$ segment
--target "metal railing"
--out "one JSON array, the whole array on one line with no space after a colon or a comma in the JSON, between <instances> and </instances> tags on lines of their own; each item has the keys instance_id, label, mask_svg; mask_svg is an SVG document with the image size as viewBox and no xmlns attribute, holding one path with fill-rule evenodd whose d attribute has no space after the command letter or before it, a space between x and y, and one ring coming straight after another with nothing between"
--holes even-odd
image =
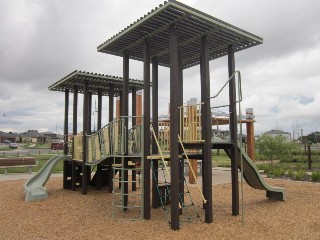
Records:
<instances>
[{"instance_id":1,"label":"metal railing","mask_svg":"<svg viewBox=\"0 0 320 240\"><path fill-rule=\"evenodd\" d=\"M237 74L238 78L238 100L234 100L236 101L233 103L238 103L238 116L237 113L237 109L235 109L236 111L235 115L237 116L238 120L239 128L239 132L240 136L239 140L235 139L233 140L238 143L239 143L240 158L241 178L241 195L242 201L241 199L242 205L242 224L244 224L244 202L243 183L243 177L244 179L243 172L243 161L242 156L244 149L243 151L242 144L242 112L241 108L242 94L241 74L239 70L236 70L229 78L228 80L217 93L217 94L209 98L212 99L218 97L223 90ZM222 106L212 107L214 108L230 106L231 105L220 105ZM235 148L237 145L236 143Z\"/></svg>"}]
</instances>

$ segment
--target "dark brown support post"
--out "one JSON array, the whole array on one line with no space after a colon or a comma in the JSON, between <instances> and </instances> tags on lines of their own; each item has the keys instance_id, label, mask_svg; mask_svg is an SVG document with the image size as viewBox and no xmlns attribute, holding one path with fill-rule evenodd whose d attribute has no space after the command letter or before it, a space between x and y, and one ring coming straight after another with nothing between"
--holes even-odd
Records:
<instances>
[{"instance_id":1,"label":"dark brown support post","mask_svg":"<svg viewBox=\"0 0 320 240\"><path fill-rule=\"evenodd\" d=\"M123 55L123 82L122 89L121 108L121 116L128 116L128 109L129 97L128 99L129 91L129 54L126 50ZM126 127L128 127L128 121L125 121Z\"/></svg>"},{"instance_id":2,"label":"dark brown support post","mask_svg":"<svg viewBox=\"0 0 320 240\"><path fill-rule=\"evenodd\" d=\"M113 121L114 107L114 86L115 85L111 84L109 86L109 123ZM108 167L108 191L110 194L113 190L113 184L112 179L113 181L113 173L112 164L109 164Z\"/></svg>"},{"instance_id":3,"label":"dark brown support post","mask_svg":"<svg viewBox=\"0 0 320 240\"><path fill-rule=\"evenodd\" d=\"M137 118L134 116L137 116L136 99L136 87L132 87L132 117L133 115L132 122L132 127L135 126L137 121L136 122Z\"/></svg>"},{"instance_id":4,"label":"dark brown support post","mask_svg":"<svg viewBox=\"0 0 320 240\"><path fill-rule=\"evenodd\" d=\"M65 89L65 103L64 122L64 142L63 149L64 155L67 155L68 153L68 119L69 101L69 89ZM64 164L63 179L63 188L66 189L68 188L68 184L67 181L68 173L70 169L70 165L69 165L67 160L64 160Z\"/></svg>"},{"instance_id":5,"label":"dark brown support post","mask_svg":"<svg viewBox=\"0 0 320 240\"><path fill-rule=\"evenodd\" d=\"M73 103L73 136L77 135L77 121L78 103L78 87L76 86L74 86L74 91L73 98L74 96ZM76 181L77 183L76 174L76 168L75 161L72 161L72 168L71 173L72 171L71 182L71 188L74 192L76 189ZM74 148L74 144L73 143L73 148ZM74 150L73 149L73 154L74 152Z\"/></svg>"},{"instance_id":6,"label":"dark brown support post","mask_svg":"<svg viewBox=\"0 0 320 240\"><path fill-rule=\"evenodd\" d=\"M89 136L91 134L92 124L92 94L93 93L89 92L88 108L88 116L89 114L88 118L89 116L88 125L88 132Z\"/></svg>"},{"instance_id":7,"label":"dark brown support post","mask_svg":"<svg viewBox=\"0 0 320 240\"><path fill-rule=\"evenodd\" d=\"M124 51L123 56L123 84L122 88L121 109L121 116L128 116L129 114L129 110L128 112L129 106L129 55L128 51ZM124 171L124 176L122 176L124 181L124 199L123 206L127 206L128 202L128 170ZM128 118L123 118L126 131L128 131ZM127 159L125 159L124 164L124 169L128 169L128 163ZM124 143L128 143L128 134L126 132L125 136L126 138ZM128 145L126 145L125 148L125 154L126 156L128 152Z\"/></svg>"},{"instance_id":8,"label":"dark brown support post","mask_svg":"<svg viewBox=\"0 0 320 240\"><path fill-rule=\"evenodd\" d=\"M150 162L147 158L150 154L150 43L149 39L145 39L144 42L143 54L144 56L144 79L143 77L144 83L144 99L143 103L144 109L144 151L143 172L144 190L143 188L144 194L144 219L150 219L150 181Z\"/></svg>"},{"instance_id":9,"label":"dark brown support post","mask_svg":"<svg viewBox=\"0 0 320 240\"><path fill-rule=\"evenodd\" d=\"M152 60L152 125L155 132L155 135L158 136L158 61L156 57L155 56ZM161 201L157 201L158 195L157 189L158 181L158 160L152 160L154 172L152 175L152 207L155 208L159 207L159 202ZM153 141L152 142L152 153L154 154L158 154L158 148L155 139L154 140L152 136Z\"/></svg>"},{"instance_id":10,"label":"dark brown support post","mask_svg":"<svg viewBox=\"0 0 320 240\"><path fill-rule=\"evenodd\" d=\"M102 89L98 89L98 101L97 112L98 110L97 115L97 131L101 129L101 125L102 113Z\"/></svg>"},{"instance_id":11,"label":"dark brown support post","mask_svg":"<svg viewBox=\"0 0 320 240\"><path fill-rule=\"evenodd\" d=\"M134 87L132 87L132 126L133 128L136 124L136 119L137 121L136 114L136 88ZM137 173L135 169L133 169L132 172L132 191L136 191L136 179L137 181L136 175ZM138 166L137 164L139 163L135 163L136 166Z\"/></svg>"},{"instance_id":12,"label":"dark brown support post","mask_svg":"<svg viewBox=\"0 0 320 240\"><path fill-rule=\"evenodd\" d=\"M236 90L235 77L233 77L229 83L229 100L230 108L229 106L230 118L230 137L233 144L231 151L231 169L232 191L232 215L239 215L239 198L238 169L239 153L237 145L237 123L236 100ZM228 45L228 66L229 78L234 74L235 70L235 61L234 54L233 45Z\"/></svg>"},{"instance_id":13,"label":"dark brown support post","mask_svg":"<svg viewBox=\"0 0 320 240\"><path fill-rule=\"evenodd\" d=\"M178 76L179 84L178 82L179 88L177 89L178 99L178 105L179 107L183 106L183 68L181 52L178 52L178 66L179 78ZM184 202L184 180L183 182L184 174L184 160L182 157L180 160L179 179L180 179L179 184L179 191L180 197L182 202ZM179 108L177 111L179 111L179 126L180 126L178 135L179 134L182 132L183 132L183 124L180 124L183 119L184 115L182 110L182 113ZM182 209L180 209L180 214L182 214ZM183 152L182 151L178 153L180 154Z\"/></svg>"},{"instance_id":14,"label":"dark brown support post","mask_svg":"<svg viewBox=\"0 0 320 240\"><path fill-rule=\"evenodd\" d=\"M112 122L113 121L114 107L114 85L112 84L110 84L109 89L109 122Z\"/></svg>"},{"instance_id":15,"label":"dark brown support post","mask_svg":"<svg viewBox=\"0 0 320 240\"><path fill-rule=\"evenodd\" d=\"M177 44L177 30L175 25L170 25L170 40L169 44L170 54L170 127L170 155L171 177L171 227L174 231L179 229L179 171L178 146L178 127L174 127L179 125L179 113L178 109L179 99L179 95L175 93L179 87L179 66Z\"/></svg>"},{"instance_id":16,"label":"dark brown support post","mask_svg":"<svg viewBox=\"0 0 320 240\"><path fill-rule=\"evenodd\" d=\"M74 94L73 103L73 135L77 135L77 118L78 102L78 87L76 86L75 85L74 90L73 96Z\"/></svg>"},{"instance_id":17,"label":"dark brown support post","mask_svg":"<svg viewBox=\"0 0 320 240\"><path fill-rule=\"evenodd\" d=\"M86 164L87 160L87 146L86 135L88 134L89 122L89 115L91 115L91 113L89 110L89 100L90 96L89 91L89 86L87 81L85 81L84 84L84 91L83 110L83 152L82 159L83 157L82 170L82 193L83 195L87 194L88 176L87 178L88 173L88 169Z\"/></svg>"},{"instance_id":18,"label":"dark brown support post","mask_svg":"<svg viewBox=\"0 0 320 240\"><path fill-rule=\"evenodd\" d=\"M92 133L92 111L93 113L92 108L92 96L93 96L92 92L89 91L89 103L88 110L89 108L88 113L89 117L88 126L88 135L91 135ZM86 165L87 171L86 169L87 173L87 185L90 182L91 178L91 166Z\"/></svg>"},{"instance_id":19,"label":"dark brown support post","mask_svg":"<svg viewBox=\"0 0 320 240\"><path fill-rule=\"evenodd\" d=\"M211 145L212 123L211 119L210 98L210 80L209 61L208 38L206 35L201 38L201 97L201 101L203 104L201 108L202 134L204 140L203 153L203 176L204 190L204 194L206 201L205 206L205 223L212 223L213 219L212 206L212 170L211 149Z\"/></svg>"},{"instance_id":20,"label":"dark brown support post","mask_svg":"<svg viewBox=\"0 0 320 240\"><path fill-rule=\"evenodd\" d=\"M97 92L98 98L97 115L97 129L94 130L97 132L101 129L102 110L102 90L100 87ZM101 184L102 178L102 165L100 164L97 165L96 175L97 189L100 190L101 190L101 188L102 182ZM94 113L96 110L97 109L94 109Z\"/></svg>"},{"instance_id":21,"label":"dark brown support post","mask_svg":"<svg viewBox=\"0 0 320 240\"><path fill-rule=\"evenodd\" d=\"M202 170L203 180L205 179L204 158L204 147L202 150L203 157L202 162ZM204 66L203 62L202 64L204 57L203 59L200 55L200 75L202 71L203 72L205 71L202 69ZM201 126L203 126L203 124L207 124L205 122L205 118L202 116L203 112L202 112L203 110L202 109L200 118L201 122ZM202 189L205 197L205 189L207 189L206 186L207 181L206 183L206 181L202 181ZM204 86L201 85L201 92L206 91L203 88ZM203 203L203 209L205 209L205 203ZM203 109L203 106L200 108ZM202 98L201 96L201 100L202 102ZM204 136L203 137L204 139Z\"/></svg>"},{"instance_id":22,"label":"dark brown support post","mask_svg":"<svg viewBox=\"0 0 320 240\"><path fill-rule=\"evenodd\" d=\"M307 160L308 164L308 170L311 170L312 168L312 164L311 149L311 142L308 142L308 148L307 146L308 152L308 156Z\"/></svg>"},{"instance_id":23,"label":"dark brown support post","mask_svg":"<svg viewBox=\"0 0 320 240\"><path fill-rule=\"evenodd\" d=\"M68 119L69 103L69 91L67 88L65 91L65 104L64 121L64 155L67 155L68 153Z\"/></svg>"}]
</instances>

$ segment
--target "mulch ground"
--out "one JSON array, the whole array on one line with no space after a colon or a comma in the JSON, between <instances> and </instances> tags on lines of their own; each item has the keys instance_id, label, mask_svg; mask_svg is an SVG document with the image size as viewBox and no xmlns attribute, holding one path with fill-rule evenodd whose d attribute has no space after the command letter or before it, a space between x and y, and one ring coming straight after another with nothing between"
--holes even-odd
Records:
<instances>
[{"instance_id":1,"label":"mulch ground","mask_svg":"<svg viewBox=\"0 0 320 240\"><path fill-rule=\"evenodd\" d=\"M200 195L195 187L190 187L191 194L200 216L201 220L182 224L179 231L171 231L162 208L151 210L151 220L130 221L126 220L117 220L112 217L112 195L105 190L98 191L90 187L87 195L82 195L79 189L74 192L62 189L62 178L51 178L46 186L49 192L49 200L28 203L24 202L24 194L23 190L24 180L17 180L0 182L0 239L111 239L253 239L320 239L320 184L285 180L266 179L269 184L286 188L287 201L268 200L265 196L265 191L252 189L248 185L244 184L244 224L242 224L242 216L231 216L231 183L213 186L213 207L214 219L212 224L204 223L204 212L201 208L202 204ZM130 217L130 210L127 216Z\"/></svg>"}]
</instances>

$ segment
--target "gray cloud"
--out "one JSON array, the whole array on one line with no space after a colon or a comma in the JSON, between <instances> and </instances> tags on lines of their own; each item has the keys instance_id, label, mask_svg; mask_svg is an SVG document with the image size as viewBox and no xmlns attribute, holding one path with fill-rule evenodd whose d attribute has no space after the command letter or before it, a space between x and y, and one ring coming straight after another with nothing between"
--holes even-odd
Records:
<instances>
[{"instance_id":1,"label":"gray cloud","mask_svg":"<svg viewBox=\"0 0 320 240\"><path fill-rule=\"evenodd\" d=\"M1 87L0 102L1 115L6 112L6 117L0 117L0 130L22 131L29 129L55 130L59 126L63 126L63 94L48 91L47 87L75 69L122 76L122 58L96 53L97 46L163 2L156 0L133 0L129 1L117 0L99 0L95 1L79 0L64 1L60 0L37 0L21 1L1 0L0 5L0 78ZM256 133L269 130L275 126L275 122L285 130L289 131L292 127L292 122L298 121L300 127L308 131L319 130L319 115L316 110L320 103L320 88L318 67L320 60L320 17L318 13L320 2L315 0L297 1L257 1L253 0L243 1L218 1L206 0L202 1L188 0L183 2L264 38L264 44L236 54L236 68L242 70L243 82L243 107L253 107L256 115ZM193 97L200 98L199 66L184 71L184 102ZM212 96L227 79L227 59L223 58L210 63L211 90ZM169 69L160 68L160 113L167 113L169 93ZM130 61L131 77L141 79L143 75L141 63ZM225 101L226 93L221 99L211 104L219 104ZM81 112L81 103L79 103L79 112Z\"/></svg>"}]
</instances>

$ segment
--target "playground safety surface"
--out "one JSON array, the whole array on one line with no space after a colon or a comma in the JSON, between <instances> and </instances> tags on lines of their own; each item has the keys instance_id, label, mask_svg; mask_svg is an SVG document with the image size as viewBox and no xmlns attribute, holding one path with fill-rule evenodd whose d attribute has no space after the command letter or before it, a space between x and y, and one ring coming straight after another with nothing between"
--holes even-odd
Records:
<instances>
[{"instance_id":1,"label":"playground safety surface","mask_svg":"<svg viewBox=\"0 0 320 240\"><path fill-rule=\"evenodd\" d=\"M197 221L189 223L183 223L179 231L170 230L162 209L151 209L151 220L141 221L113 220L111 216L112 208L112 195L104 190L98 191L90 187L87 195L82 195L79 187L77 191L62 190L62 177L54 177L49 180L46 186L49 192L49 200L25 203L23 188L25 180L0 181L0 209L1 213L0 224L1 239L189 239L320 239L320 223L319 218L320 200L320 184L285 180L266 179L270 185L284 187L287 194L286 202L268 200L265 196L265 192L253 189L244 183L244 225L242 225L241 216L231 216L231 183L225 183L213 186L213 207L214 219L212 224L204 224L204 213L201 208L202 202L196 188L191 185L190 190L192 196L201 216L201 222Z\"/></svg>"}]
</instances>

